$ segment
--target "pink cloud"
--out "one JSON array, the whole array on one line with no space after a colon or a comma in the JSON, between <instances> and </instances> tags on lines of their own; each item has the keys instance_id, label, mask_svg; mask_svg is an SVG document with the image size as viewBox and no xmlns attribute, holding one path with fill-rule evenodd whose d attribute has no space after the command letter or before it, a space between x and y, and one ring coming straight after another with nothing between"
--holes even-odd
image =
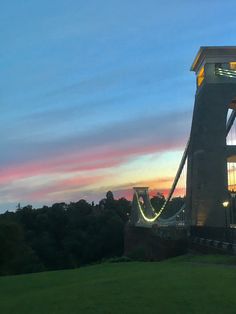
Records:
<instances>
[{"instance_id":1,"label":"pink cloud","mask_svg":"<svg viewBox=\"0 0 236 314\"><path fill-rule=\"evenodd\" d=\"M60 156L49 157L39 161L38 160L26 163L17 164L11 167L2 169L0 171L0 184L5 185L20 179L23 179L36 176L57 173L72 173L78 171L88 171L114 167L126 162L130 159L142 155L153 153L161 152L175 148L180 147L182 143L177 143L173 146L166 144L159 145L158 147L154 144L146 146L134 145L130 144L130 146L117 144L112 147L101 147L100 150L91 150L83 152L72 153L68 152Z\"/></svg>"},{"instance_id":2,"label":"pink cloud","mask_svg":"<svg viewBox=\"0 0 236 314\"><path fill-rule=\"evenodd\" d=\"M157 191L166 194L166 186L171 186L172 178L163 178L160 180L134 182L130 182L122 186L117 186L103 187L102 182L106 177L105 173L98 175L95 171L116 167L140 156L155 153L160 153L174 149L178 149L184 144L180 140L170 144L164 143L157 145L154 143L146 143L146 145L141 145L135 142L127 143L118 142L113 145L101 146L98 148L74 152L65 151L63 154L52 157L48 156L41 160L35 160L27 163L15 164L14 166L6 168L0 170L0 187L8 189L9 200L21 200L25 202L42 203L49 203L61 201L75 201L81 198L97 201L102 198L107 190L112 190L116 198L125 197L131 200L133 195L132 186L150 186L151 195L154 195ZM16 188L11 184L23 179L27 179L43 175L55 175L57 179L54 179L50 182L43 183L36 187L27 186L29 183L20 182ZM65 175L71 176L77 172L81 174L69 179L60 179ZM100 184L101 188L95 190L91 190L90 184ZM90 172L88 176L86 171Z\"/></svg>"},{"instance_id":3,"label":"pink cloud","mask_svg":"<svg viewBox=\"0 0 236 314\"><path fill-rule=\"evenodd\" d=\"M69 195L72 194L73 196L78 195L78 191L81 187L85 188L85 187L95 183L101 182L102 180L106 178L106 176L102 175L98 176L88 177L82 177L80 176L67 179L63 179L55 181L44 187L40 187L33 191L28 193L27 198L31 201L37 201L50 198L53 198L53 193L54 194L58 195L54 197L59 197L63 200L65 201L69 199Z\"/></svg>"},{"instance_id":4,"label":"pink cloud","mask_svg":"<svg viewBox=\"0 0 236 314\"><path fill-rule=\"evenodd\" d=\"M149 188L150 198L160 192L167 196L169 189L162 187L167 185L171 187L172 178L168 177L156 180L133 182L118 186L118 187L113 186L91 189L91 184L96 184L100 183L102 186L102 181L108 178L108 176L102 175L93 176L89 177L76 176L72 178L55 180L46 185L34 187L28 187L24 186L14 189L14 187L7 192L9 195L11 200L19 201L25 203L29 203L45 204L66 201L64 202L76 201L82 198L86 199L89 201L93 201L97 202L104 197L107 191L109 190L113 191L115 198L119 198L124 197L129 200L132 200L133 194L133 186L143 186L158 187L156 188ZM183 196L186 191L182 188L177 188L174 196Z\"/></svg>"}]
</instances>

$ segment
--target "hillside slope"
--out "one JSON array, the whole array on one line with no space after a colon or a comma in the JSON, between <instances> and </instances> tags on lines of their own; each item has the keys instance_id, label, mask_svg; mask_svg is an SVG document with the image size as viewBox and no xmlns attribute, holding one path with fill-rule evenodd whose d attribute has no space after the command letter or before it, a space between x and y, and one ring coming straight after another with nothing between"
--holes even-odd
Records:
<instances>
[{"instance_id":1,"label":"hillside slope","mask_svg":"<svg viewBox=\"0 0 236 314\"><path fill-rule=\"evenodd\" d=\"M0 278L0 313L7 314L64 314L87 313L105 314L148 313L181 313L222 314L235 313L236 305L235 291L236 273L236 267L218 264L219 259L208 260L192 259L182 257L162 262L152 262L108 263L71 270L39 273L35 274L3 277Z\"/></svg>"}]
</instances>

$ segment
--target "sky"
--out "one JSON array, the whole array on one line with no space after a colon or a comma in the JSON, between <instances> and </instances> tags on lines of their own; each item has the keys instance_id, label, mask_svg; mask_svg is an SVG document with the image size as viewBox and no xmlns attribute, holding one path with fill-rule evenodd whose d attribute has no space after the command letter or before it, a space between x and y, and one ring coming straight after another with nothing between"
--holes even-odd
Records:
<instances>
[{"instance_id":1,"label":"sky","mask_svg":"<svg viewBox=\"0 0 236 314\"><path fill-rule=\"evenodd\" d=\"M131 197L133 186L149 186L152 193L167 191L171 185L189 135L196 83L194 74L189 69L200 46L223 45L236 45L235 33L236 25L235 13L236 7L235 0L220 1L216 0L175 0L169 1L147 0L17 0L1 2L0 23L0 39L2 44L0 54L0 103L1 107L0 124L0 212L15 209L19 202L22 206L29 204L37 207L63 201L68 202L83 199L97 202L111 189L116 197Z\"/></svg>"}]
</instances>

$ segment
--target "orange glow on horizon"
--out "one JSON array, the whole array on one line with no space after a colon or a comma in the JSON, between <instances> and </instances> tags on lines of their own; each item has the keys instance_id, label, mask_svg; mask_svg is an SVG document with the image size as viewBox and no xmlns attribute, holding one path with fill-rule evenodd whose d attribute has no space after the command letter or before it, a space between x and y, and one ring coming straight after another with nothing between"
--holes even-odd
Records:
<instances>
[{"instance_id":1,"label":"orange glow on horizon","mask_svg":"<svg viewBox=\"0 0 236 314\"><path fill-rule=\"evenodd\" d=\"M89 201L98 201L103 198L108 190L111 190L116 198L124 197L132 201L133 194L133 186L148 186L152 197L160 192L166 196L170 190L173 180L175 167L168 167L174 162L178 163L179 155L179 150L169 153L167 144L157 148L155 144L152 143L146 147L139 146L129 147L102 147L100 151L67 152L63 155L56 156L49 156L43 160L33 160L26 163L20 163L10 167L1 169L0 184L0 188L4 189L4 202L11 202L33 203L43 203L45 204L60 201L70 202L85 198ZM181 189L177 189L177 196L182 195ZM155 180L155 173L158 173L158 178ZM179 149L180 143L175 143Z\"/></svg>"}]
</instances>

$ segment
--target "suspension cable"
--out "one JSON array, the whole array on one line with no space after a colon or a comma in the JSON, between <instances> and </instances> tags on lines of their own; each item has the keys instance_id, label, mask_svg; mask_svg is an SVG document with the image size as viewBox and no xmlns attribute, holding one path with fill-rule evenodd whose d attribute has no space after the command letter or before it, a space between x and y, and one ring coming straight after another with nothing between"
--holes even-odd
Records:
<instances>
[{"instance_id":1,"label":"suspension cable","mask_svg":"<svg viewBox=\"0 0 236 314\"><path fill-rule=\"evenodd\" d=\"M180 177L186 162L189 150L190 144L190 139L189 139L185 148L181 161L171 188L167 197L163 205L157 214L156 212L154 216L155 217L149 218L147 217L144 212L139 202L138 200L138 206L142 216L145 221L150 222L154 222L162 213L165 209L169 203L172 197ZM234 110L233 110L228 120L227 119L226 130L226 135L228 135L235 120L236 116L236 111ZM174 218L184 209L183 205L180 210L173 216L168 219ZM161 217L161 221L166 221L166 219L162 218ZM154 213L154 210L152 206L151 207L151 208ZM136 192L136 197L138 198L137 194Z\"/></svg>"},{"instance_id":2,"label":"suspension cable","mask_svg":"<svg viewBox=\"0 0 236 314\"><path fill-rule=\"evenodd\" d=\"M147 217L144 212L139 202L138 200L138 206L142 216L145 221L150 222L154 222L161 214L165 209L169 202L173 194L180 177L181 174L183 170L185 163L187 159L189 148L190 140L188 140L187 144L184 151L180 164L174 180L172 186L168 195L163 205L157 214L156 212L154 216L155 217L149 218ZM138 197L138 196L136 192L135 191L137 199ZM153 208L150 208L154 211L153 207L151 206ZM181 207L181 209L180 212L182 209Z\"/></svg>"},{"instance_id":3,"label":"suspension cable","mask_svg":"<svg viewBox=\"0 0 236 314\"><path fill-rule=\"evenodd\" d=\"M172 185L171 189L165 202L160 210L161 213L165 208L169 202L173 194L177 184L180 176L184 167L185 163L186 162L189 150L190 142L190 138L188 141L182 157L179 167Z\"/></svg>"}]
</instances>

